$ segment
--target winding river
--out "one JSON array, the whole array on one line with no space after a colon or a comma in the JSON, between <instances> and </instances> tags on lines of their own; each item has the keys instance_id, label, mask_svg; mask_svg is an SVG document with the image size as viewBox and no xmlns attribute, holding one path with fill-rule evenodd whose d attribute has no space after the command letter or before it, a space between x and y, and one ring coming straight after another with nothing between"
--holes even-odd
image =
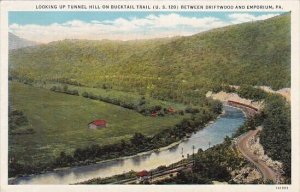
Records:
<instances>
[{"instance_id":1,"label":"winding river","mask_svg":"<svg viewBox=\"0 0 300 192\"><path fill-rule=\"evenodd\" d=\"M195 153L200 147L204 150L212 146L223 142L223 141L226 136L230 136L242 125L245 120L245 117L242 111L233 107L225 106L224 108L225 112L214 122L208 125L203 129L192 135L188 140L184 141L179 144L168 149L165 149L158 152L147 153L136 156L128 157L120 159L103 162L96 164L72 168L35 175L22 177L9 181L15 184L67 184L76 183L98 177L106 177L127 172L131 170L137 171L153 169L161 165L169 165L183 159L182 154L185 158L189 154L193 154L193 146L195 146Z\"/></svg>"}]
</instances>

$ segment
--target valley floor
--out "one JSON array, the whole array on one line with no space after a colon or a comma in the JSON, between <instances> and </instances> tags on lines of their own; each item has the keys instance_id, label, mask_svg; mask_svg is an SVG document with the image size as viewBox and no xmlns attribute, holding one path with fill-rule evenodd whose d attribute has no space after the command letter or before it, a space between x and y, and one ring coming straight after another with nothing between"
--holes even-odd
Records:
<instances>
[{"instance_id":1,"label":"valley floor","mask_svg":"<svg viewBox=\"0 0 300 192\"><path fill-rule=\"evenodd\" d=\"M131 138L134 133L137 132L147 135L153 135L163 130L173 126L189 115L173 115L162 117L157 117L145 116L132 110L127 109L97 100L93 100L79 96L68 95L61 93L57 93L44 88L40 88L16 82L10 82L9 87L10 91L9 98L9 103L12 108L23 112L28 119L28 124L22 127L34 130L34 134L18 134L10 135L9 142L9 152L20 162L28 163L49 161L53 157L58 156L61 151L68 153L73 152L76 148L80 148L96 144L103 145L110 144ZM105 128L94 130L88 128L88 123L96 119L106 119L108 126Z\"/></svg>"}]
</instances>

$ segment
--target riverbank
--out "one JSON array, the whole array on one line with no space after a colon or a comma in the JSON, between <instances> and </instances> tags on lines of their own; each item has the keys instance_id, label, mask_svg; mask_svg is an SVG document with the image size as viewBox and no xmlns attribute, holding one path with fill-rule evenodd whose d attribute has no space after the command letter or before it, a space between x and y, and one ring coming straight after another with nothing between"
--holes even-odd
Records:
<instances>
[{"instance_id":1,"label":"riverbank","mask_svg":"<svg viewBox=\"0 0 300 192\"><path fill-rule=\"evenodd\" d=\"M55 161L61 163L59 164L54 163L48 167L46 171L42 171L35 175L42 174L46 174L50 172L58 172L71 170L83 166L107 163L114 161L123 161L127 159L148 155L154 152L158 152L172 148L179 144L187 138L194 132L202 129L210 123L203 124L204 122L208 122L212 123L211 119L216 119L219 117L215 114L206 112L201 110L189 118L184 120L171 129L162 131L162 132L151 137L147 137L139 133L135 133L132 139L129 140L129 142L123 143L107 146L93 146L89 148L77 150L74 152L74 156L70 156L63 154ZM86 154L90 154L94 155L96 152L103 156L87 156L88 158L81 161L76 161L75 157L86 157ZM61 166L57 168L57 165L63 165L61 162L67 161L65 164L72 166ZM160 146L165 144L170 144L158 148L154 146ZM115 158L110 158L108 157L120 156ZM98 161L96 160L102 158L103 160ZM26 177L26 175L21 175L21 177ZM17 179L16 177L15 179L11 179L13 184L13 180ZM143 152L139 152L138 151L146 150ZM131 155L123 155L125 154L133 154ZM152 151L147 149L152 148ZM175 140L181 138L177 141ZM138 153L135 153L136 150Z\"/></svg>"},{"instance_id":2,"label":"riverbank","mask_svg":"<svg viewBox=\"0 0 300 192\"><path fill-rule=\"evenodd\" d=\"M209 146L212 146L223 142L225 136L229 136L233 134L238 127L243 123L245 118L242 112L234 108L225 106L225 115L222 115L213 122L209 122L205 128L200 130L195 133L188 139L179 143L173 143L167 147L160 148L160 152L148 151L148 153L140 153L131 157L124 158L117 160L108 160L99 162L96 164L92 164L84 166L72 167L62 170L49 172L42 174L18 178L14 180L14 184L60 184L75 183L99 177L103 178L131 171L132 170L139 171L144 169L149 170L153 169L162 165L169 165L175 162L182 160L182 148L184 157L193 153L192 146L195 146L196 150L200 148L206 150Z\"/></svg>"},{"instance_id":3,"label":"riverbank","mask_svg":"<svg viewBox=\"0 0 300 192\"><path fill-rule=\"evenodd\" d=\"M223 91L217 92L219 93L214 93L210 91L206 93L206 97L211 98L214 100L218 100L222 102L223 103L227 103L228 101L232 101L236 102L253 107L259 110L262 110L264 103L261 101L255 101L250 99L246 99L241 97L236 93L228 93Z\"/></svg>"},{"instance_id":4,"label":"riverbank","mask_svg":"<svg viewBox=\"0 0 300 192\"><path fill-rule=\"evenodd\" d=\"M144 169L148 171L147 172L151 173L151 178L146 181L150 184L165 184L177 182L176 176L182 175L182 171L186 173L193 169L193 166L181 166L181 169L174 169L174 165L180 165L185 164L182 162L188 162L193 163L192 155L188 155L187 157L173 164L165 167L164 165L164 170L162 174L166 177L161 178L160 175L156 177L156 173L159 168L163 166L160 166L153 169ZM236 163L239 162L244 162L243 157L237 154L236 150L231 147L231 141L224 139L221 144L211 146L210 148L204 148L204 152L202 149L194 155L203 154L208 154L208 156L215 155L219 157L215 159L231 159L227 162L228 166L236 169L240 165L244 165L244 163ZM123 184L128 183L129 179L131 184L138 181L136 177L136 172L129 172L124 174L108 177L96 177L92 179L86 180L87 181L76 183L79 184ZM198 184L215 184L208 179L203 183ZM227 106L228 107L236 109L241 112L243 111L239 108ZM225 153L228 155L224 158ZM217 155L223 156L222 158L221 158ZM130 177L126 177L126 175L130 175ZM169 172L172 172L171 177ZM225 181L220 178L220 181ZM184 183L187 184L193 184L191 183ZM224 111L222 115L225 115ZM243 113L243 114L245 118L245 113ZM215 151L219 151L216 154ZM211 160L207 161L211 163ZM230 162L234 160L234 163ZM212 166L218 166L217 164ZM177 184L183 184L182 182ZM144 182L139 183L143 184ZM206 160L203 161L206 162ZM190 138L193 139L195 138ZM222 168L221 171L222 173ZM206 155L205 156L206 159Z\"/></svg>"}]
</instances>

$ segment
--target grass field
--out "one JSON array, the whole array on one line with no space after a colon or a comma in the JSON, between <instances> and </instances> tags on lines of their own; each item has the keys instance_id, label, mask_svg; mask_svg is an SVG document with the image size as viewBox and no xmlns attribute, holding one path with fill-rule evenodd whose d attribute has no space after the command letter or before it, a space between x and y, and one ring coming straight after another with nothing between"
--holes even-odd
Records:
<instances>
[{"instance_id":1,"label":"grass field","mask_svg":"<svg viewBox=\"0 0 300 192\"><path fill-rule=\"evenodd\" d=\"M48 161L59 154L62 150L70 154L75 148L84 147L94 144L104 145L113 143L122 139L129 139L136 131L148 135L152 135L166 128L171 127L180 121L184 116L177 115L161 117L153 117L145 116L133 111L99 101L89 99L79 96L75 96L53 92L49 90L35 87L16 82L10 82L9 87L9 104L15 109L22 111L28 119L29 123L27 126L34 129L35 134L19 135L10 135L9 142L9 152L17 157L20 162L29 163L33 161ZM95 119L103 119L107 120L108 124L107 128L96 130L87 129L87 124Z\"/></svg>"},{"instance_id":2,"label":"grass field","mask_svg":"<svg viewBox=\"0 0 300 192\"><path fill-rule=\"evenodd\" d=\"M67 85L69 90L76 90L78 91L80 95L84 92L91 93L95 95L99 95L113 99L116 99L132 103L137 103L141 100L141 95L137 93L133 92L128 92L120 91L113 89L94 88L90 87L79 86L71 85ZM168 101L164 101L151 98L144 95L147 101L145 105L147 107L158 105L167 108L171 106L176 109L179 110L184 110L187 106L181 103L176 103ZM50 89L51 87L56 86L62 87L66 84L58 83L53 83L47 82L46 84L38 83L33 83L34 86Z\"/></svg>"}]
</instances>

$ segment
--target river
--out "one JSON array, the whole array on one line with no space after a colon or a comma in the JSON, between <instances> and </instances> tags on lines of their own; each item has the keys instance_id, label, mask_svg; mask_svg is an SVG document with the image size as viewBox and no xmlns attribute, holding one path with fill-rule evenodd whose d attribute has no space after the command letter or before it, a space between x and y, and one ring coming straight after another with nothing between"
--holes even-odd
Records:
<instances>
[{"instance_id":1,"label":"river","mask_svg":"<svg viewBox=\"0 0 300 192\"><path fill-rule=\"evenodd\" d=\"M224 108L225 112L214 122L208 125L203 129L195 133L187 140L182 142L178 145L168 149L165 149L159 152L154 152L121 159L108 161L96 164L71 168L35 175L21 177L10 181L16 184L68 184L80 182L98 177L106 177L127 172L131 170L137 171L153 169L161 165L169 165L183 159L182 154L185 158L189 154L193 154L193 146L195 146L195 153L200 147L204 150L212 146L223 142L223 141L226 136L230 136L242 125L245 120L245 117L242 111L233 107L225 106Z\"/></svg>"}]
</instances>

